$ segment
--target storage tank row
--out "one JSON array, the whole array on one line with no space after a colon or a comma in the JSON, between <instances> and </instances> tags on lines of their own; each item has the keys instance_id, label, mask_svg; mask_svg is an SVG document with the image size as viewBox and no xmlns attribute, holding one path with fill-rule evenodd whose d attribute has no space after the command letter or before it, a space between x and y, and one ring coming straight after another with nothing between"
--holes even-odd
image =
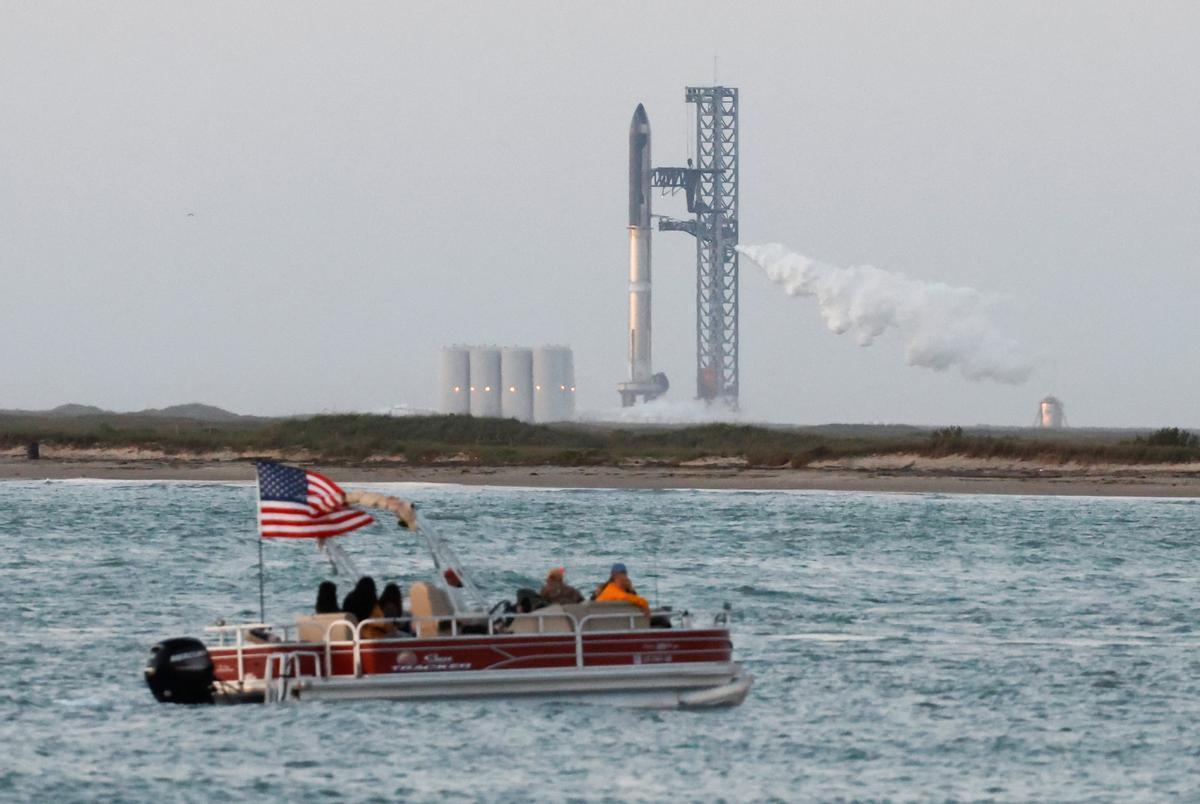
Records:
<instances>
[{"instance_id":1,"label":"storage tank row","mask_svg":"<svg viewBox=\"0 0 1200 804\"><path fill-rule=\"evenodd\" d=\"M440 380L440 411L448 414L512 418L527 422L548 422L572 420L575 413L575 383L572 351L567 347L549 346L535 349L516 347L508 348L453 346L442 349Z\"/></svg>"}]
</instances>

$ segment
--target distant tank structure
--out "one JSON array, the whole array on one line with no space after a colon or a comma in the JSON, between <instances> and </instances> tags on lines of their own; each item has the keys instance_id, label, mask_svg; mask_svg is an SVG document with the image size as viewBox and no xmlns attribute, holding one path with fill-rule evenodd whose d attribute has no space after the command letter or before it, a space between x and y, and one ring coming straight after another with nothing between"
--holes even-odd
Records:
<instances>
[{"instance_id":1,"label":"distant tank structure","mask_svg":"<svg viewBox=\"0 0 1200 804\"><path fill-rule=\"evenodd\" d=\"M501 415L505 418L511 418L531 423L534 419L534 399L532 383L533 371L533 351L528 348L503 348L501 352Z\"/></svg>"},{"instance_id":2,"label":"distant tank structure","mask_svg":"<svg viewBox=\"0 0 1200 804\"><path fill-rule=\"evenodd\" d=\"M573 355L569 348L560 346L547 346L535 350L533 354L533 377L534 421L540 423L574 420L575 415L575 383Z\"/></svg>"},{"instance_id":3,"label":"distant tank structure","mask_svg":"<svg viewBox=\"0 0 1200 804\"><path fill-rule=\"evenodd\" d=\"M570 348L562 346L548 346L537 348L454 345L442 348L439 383L439 411L444 414L507 418L540 423L574 420L575 416L575 383L573 354Z\"/></svg>"},{"instance_id":4,"label":"distant tank structure","mask_svg":"<svg viewBox=\"0 0 1200 804\"><path fill-rule=\"evenodd\" d=\"M1049 394L1040 401L1035 426L1041 429L1062 429L1067 427L1065 408L1061 400Z\"/></svg>"},{"instance_id":5,"label":"distant tank structure","mask_svg":"<svg viewBox=\"0 0 1200 804\"><path fill-rule=\"evenodd\" d=\"M471 416L480 417L500 417L502 410L500 394L501 374L501 361L499 348L471 348L469 354L469 408Z\"/></svg>"},{"instance_id":6,"label":"distant tank structure","mask_svg":"<svg viewBox=\"0 0 1200 804\"><path fill-rule=\"evenodd\" d=\"M470 397L469 388L470 382L469 359L470 351L466 347L445 347L441 354L440 381L440 398L439 411L447 414L466 415L470 413Z\"/></svg>"}]
</instances>

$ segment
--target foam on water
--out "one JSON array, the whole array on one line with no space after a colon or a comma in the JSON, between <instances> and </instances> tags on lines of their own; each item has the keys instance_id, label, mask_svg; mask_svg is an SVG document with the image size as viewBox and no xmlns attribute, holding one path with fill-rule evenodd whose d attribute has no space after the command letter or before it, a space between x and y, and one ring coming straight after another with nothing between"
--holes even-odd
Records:
<instances>
[{"instance_id":1,"label":"foam on water","mask_svg":"<svg viewBox=\"0 0 1200 804\"><path fill-rule=\"evenodd\" d=\"M218 798L480 799L869 798L1119 799L1191 795L1200 725L1196 519L1195 501L833 493L541 490L377 484L413 496L497 598L538 582L546 567L565 565L571 582L587 590L613 560L627 562L642 593L707 617L728 600L734 609L735 650L758 680L742 708L712 712L643 712L554 703L456 700L415 705L368 702L267 707L168 707L154 704L139 675L150 644L166 636L194 634L218 618L258 617L253 487L242 484L0 482L0 589L11 617L0 638L6 683L0 690L0 799L204 800ZM268 615L286 619L309 607L327 566L310 543L267 543ZM428 560L412 536L382 523L346 541L347 549L379 578L407 582L428 574Z\"/></svg>"}]
</instances>

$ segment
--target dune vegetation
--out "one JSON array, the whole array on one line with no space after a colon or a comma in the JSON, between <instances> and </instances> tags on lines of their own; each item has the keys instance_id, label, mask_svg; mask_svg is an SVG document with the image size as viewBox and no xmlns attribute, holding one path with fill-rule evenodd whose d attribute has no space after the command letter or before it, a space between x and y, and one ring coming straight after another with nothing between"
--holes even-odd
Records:
<instances>
[{"instance_id":1,"label":"dune vegetation","mask_svg":"<svg viewBox=\"0 0 1200 804\"><path fill-rule=\"evenodd\" d=\"M1200 461L1200 437L1179 428L1148 430L1044 430L946 427L937 429L895 425L836 425L789 427L716 423L695 425L525 424L514 420L452 416L391 416L346 414L274 419L244 417L217 421L139 414L48 415L16 412L0 415L0 447L14 449L36 440L46 447L101 448L138 448L186 457L231 452L247 460L258 454L302 454L324 462L399 461L420 464L454 461L483 465L613 465L631 462L671 465L706 458L730 458L758 467L804 467L822 461L874 455L907 454L931 457L957 456L1060 463L1179 463Z\"/></svg>"}]
</instances>

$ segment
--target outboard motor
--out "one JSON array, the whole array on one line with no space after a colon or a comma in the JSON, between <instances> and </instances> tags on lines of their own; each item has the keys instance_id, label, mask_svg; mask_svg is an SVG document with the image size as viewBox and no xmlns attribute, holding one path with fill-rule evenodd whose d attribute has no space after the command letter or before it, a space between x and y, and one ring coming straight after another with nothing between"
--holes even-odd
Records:
<instances>
[{"instance_id":1,"label":"outboard motor","mask_svg":"<svg viewBox=\"0 0 1200 804\"><path fill-rule=\"evenodd\" d=\"M184 704L213 704L214 665L203 642L193 638L184 637L164 640L153 647L144 672L145 680L157 701Z\"/></svg>"}]
</instances>

